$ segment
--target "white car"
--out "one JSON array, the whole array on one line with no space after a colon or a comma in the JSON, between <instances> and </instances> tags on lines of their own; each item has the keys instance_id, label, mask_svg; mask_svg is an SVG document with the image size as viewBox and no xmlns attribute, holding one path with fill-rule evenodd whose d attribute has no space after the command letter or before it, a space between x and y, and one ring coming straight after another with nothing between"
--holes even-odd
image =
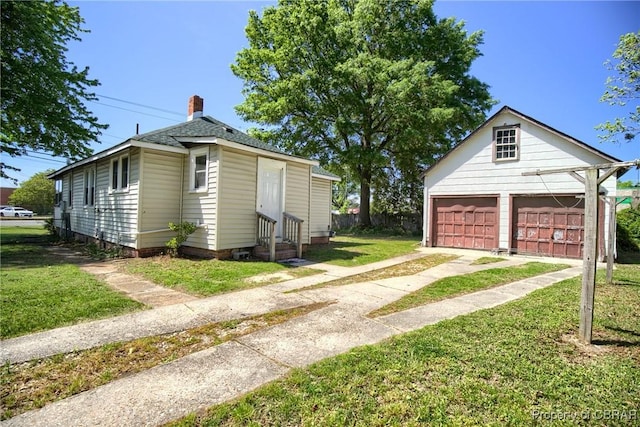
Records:
<instances>
[{"instance_id":1,"label":"white car","mask_svg":"<svg viewBox=\"0 0 640 427\"><path fill-rule=\"evenodd\" d=\"M6 206L0 209L0 216L5 217L3 216L24 217L32 217L35 213L22 207Z\"/></svg>"}]
</instances>

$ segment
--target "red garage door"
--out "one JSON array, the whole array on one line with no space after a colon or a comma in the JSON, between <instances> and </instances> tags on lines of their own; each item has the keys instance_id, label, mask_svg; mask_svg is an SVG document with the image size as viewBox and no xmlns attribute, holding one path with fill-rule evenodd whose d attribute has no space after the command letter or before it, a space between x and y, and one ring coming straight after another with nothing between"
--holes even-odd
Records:
<instances>
[{"instance_id":1,"label":"red garage door","mask_svg":"<svg viewBox=\"0 0 640 427\"><path fill-rule=\"evenodd\" d=\"M437 198L433 200L433 232L435 245L443 247L467 248L474 249L493 249L498 247L497 240L497 197L478 197L476 198Z\"/></svg>"},{"instance_id":2,"label":"red garage door","mask_svg":"<svg viewBox=\"0 0 640 427\"><path fill-rule=\"evenodd\" d=\"M513 230L512 249L521 254L529 254L545 256L572 258L582 258L582 253L584 226L584 201L573 196L557 196L555 197L517 197L513 199L512 230Z\"/></svg>"}]
</instances>

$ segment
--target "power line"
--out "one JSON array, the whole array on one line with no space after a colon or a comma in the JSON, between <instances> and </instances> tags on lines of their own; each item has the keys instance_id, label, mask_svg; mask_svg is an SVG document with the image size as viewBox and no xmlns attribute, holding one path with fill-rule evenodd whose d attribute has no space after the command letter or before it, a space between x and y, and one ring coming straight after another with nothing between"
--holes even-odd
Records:
<instances>
[{"instance_id":1,"label":"power line","mask_svg":"<svg viewBox=\"0 0 640 427\"><path fill-rule=\"evenodd\" d=\"M33 155L27 155L27 157L35 159L39 159L41 160L53 162L60 163L66 163L66 161L53 159L49 158L46 158Z\"/></svg>"},{"instance_id":2,"label":"power line","mask_svg":"<svg viewBox=\"0 0 640 427\"><path fill-rule=\"evenodd\" d=\"M129 109L122 107L116 106L109 104L102 103L97 101L90 101L90 102L122 110L136 113L148 116L162 119L178 123L182 121L160 116L142 112L135 110Z\"/></svg>"},{"instance_id":3,"label":"power line","mask_svg":"<svg viewBox=\"0 0 640 427\"><path fill-rule=\"evenodd\" d=\"M36 156L32 155L35 154L43 155L53 157L61 157L42 152L30 150L25 150L25 152L30 153L34 153L32 154L27 154L27 156L26 157L39 159L49 161L62 163L66 163L66 161L53 158L49 158Z\"/></svg>"},{"instance_id":4,"label":"power line","mask_svg":"<svg viewBox=\"0 0 640 427\"><path fill-rule=\"evenodd\" d=\"M124 100L119 98L111 97L105 95L95 94L99 97L108 99L141 107L154 110L163 112L176 115L181 117L184 115L182 113L174 112L176 111L167 110L147 105L135 102Z\"/></svg>"}]
</instances>

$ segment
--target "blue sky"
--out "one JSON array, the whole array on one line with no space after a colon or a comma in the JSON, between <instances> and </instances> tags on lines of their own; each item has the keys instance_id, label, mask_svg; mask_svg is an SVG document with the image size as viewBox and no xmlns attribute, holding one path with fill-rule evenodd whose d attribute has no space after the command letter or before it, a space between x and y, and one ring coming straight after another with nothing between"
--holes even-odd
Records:
<instances>
[{"instance_id":1,"label":"blue sky","mask_svg":"<svg viewBox=\"0 0 640 427\"><path fill-rule=\"evenodd\" d=\"M94 91L101 96L100 102L88 105L102 122L110 125L93 149L100 151L117 144L134 135L138 123L141 133L185 121L188 97L195 94L203 96L205 113L240 129L246 129L252 125L244 122L235 114L234 107L242 102L242 82L233 75L230 68L238 51L248 45L244 33L249 9L260 10L274 3L265 1L130 2L70 1L71 5L78 6L90 33L82 34L82 42L69 45L68 58L77 65L90 67L90 76L103 84ZM624 161L640 157L640 141L617 144L599 142L595 125L624 114L624 110L598 102L610 72L602 65L613 53L621 34L640 30L640 2L602 2L438 1L434 8L440 18L452 16L464 21L469 32L484 30L483 56L473 64L472 74L489 84L492 96L499 101L490 114L507 105ZM65 161L37 153L38 158L4 159L23 170L13 175L20 181L48 168L59 169ZM623 180L638 180L638 172L634 170L624 175ZM3 180L2 186L12 185Z\"/></svg>"}]
</instances>

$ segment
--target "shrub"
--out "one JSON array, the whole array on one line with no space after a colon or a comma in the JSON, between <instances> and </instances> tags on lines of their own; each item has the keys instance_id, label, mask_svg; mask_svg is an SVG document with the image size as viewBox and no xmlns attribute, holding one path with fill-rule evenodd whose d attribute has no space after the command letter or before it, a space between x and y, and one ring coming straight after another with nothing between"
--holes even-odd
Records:
<instances>
[{"instance_id":1,"label":"shrub","mask_svg":"<svg viewBox=\"0 0 640 427\"><path fill-rule=\"evenodd\" d=\"M636 251L640 250L640 208L628 208L617 213L617 240L619 249L623 251Z\"/></svg>"},{"instance_id":2,"label":"shrub","mask_svg":"<svg viewBox=\"0 0 640 427\"><path fill-rule=\"evenodd\" d=\"M175 237L171 239L165 244L168 249L169 256L176 257L178 254L178 250L181 245L187 240L189 235L193 233L198 228L195 224L188 222L182 222L178 224L171 222L169 224L169 228L178 234Z\"/></svg>"}]
</instances>

